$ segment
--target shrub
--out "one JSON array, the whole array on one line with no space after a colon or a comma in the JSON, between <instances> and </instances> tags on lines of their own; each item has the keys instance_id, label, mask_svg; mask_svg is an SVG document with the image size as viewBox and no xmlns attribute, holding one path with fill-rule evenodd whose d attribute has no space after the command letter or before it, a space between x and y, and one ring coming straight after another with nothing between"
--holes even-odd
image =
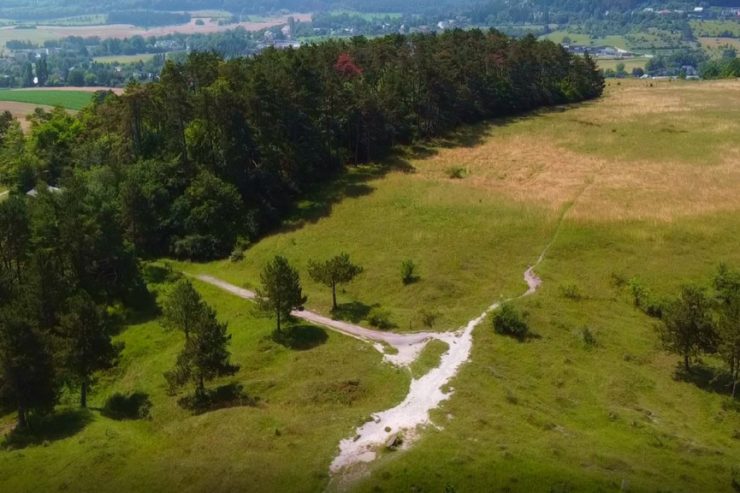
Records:
<instances>
[{"instance_id":1,"label":"shrub","mask_svg":"<svg viewBox=\"0 0 740 493\"><path fill-rule=\"evenodd\" d=\"M576 284L570 283L572 284L562 285L560 287L561 294L566 298L574 301L578 301L582 299L582 295L579 288Z\"/></svg>"},{"instance_id":2,"label":"shrub","mask_svg":"<svg viewBox=\"0 0 740 493\"><path fill-rule=\"evenodd\" d=\"M588 327L584 327L581 332L582 341L587 348L591 348L597 346L597 341L595 335Z\"/></svg>"},{"instance_id":3,"label":"shrub","mask_svg":"<svg viewBox=\"0 0 740 493\"><path fill-rule=\"evenodd\" d=\"M407 259L402 262L401 267L401 276L403 284L406 285L410 284L418 280L416 273L417 266L411 259Z\"/></svg>"},{"instance_id":4,"label":"shrub","mask_svg":"<svg viewBox=\"0 0 740 493\"><path fill-rule=\"evenodd\" d=\"M107 399L101 413L105 416L117 420L126 420L143 419L148 417L151 409L151 403L147 394L139 392L135 392L127 395L120 393L116 393L112 395Z\"/></svg>"},{"instance_id":5,"label":"shrub","mask_svg":"<svg viewBox=\"0 0 740 493\"><path fill-rule=\"evenodd\" d=\"M495 331L500 334L514 337L520 340L526 339L529 334L529 327L524 319L525 315L519 313L514 307L509 304L505 304L494 314L493 321L493 326Z\"/></svg>"},{"instance_id":6,"label":"shrub","mask_svg":"<svg viewBox=\"0 0 740 493\"><path fill-rule=\"evenodd\" d=\"M467 174L465 168L457 166L451 167L446 170L447 176L451 179L463 179Z\"/></svg>"},{"instance_id":7,"label":"shrub","mask_svg":"<svg viewBox=\"0 0 740 493\"><path fill-rule=\"evenodd\" d=\"M376 307L371 310L368 315L367 319L370 324L375 327L383 330L392 328L393 324L390 319L390 311Z\"/></svg>"}]
</instances>

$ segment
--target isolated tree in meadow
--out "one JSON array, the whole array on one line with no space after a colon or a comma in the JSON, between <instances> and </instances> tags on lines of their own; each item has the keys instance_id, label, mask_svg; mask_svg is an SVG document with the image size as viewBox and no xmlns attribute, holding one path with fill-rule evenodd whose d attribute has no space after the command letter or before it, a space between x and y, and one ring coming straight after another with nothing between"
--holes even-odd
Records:
<instances>
[{"instance_id":1,"label":"isolated tree in meadow","mask_svg":"<svg viewBox=\"0 0 740 493\"><path fill-rule=\"evenodd\" d=\"M218 322L214 309L204 303L200 303L199 307L193 315L190 337L186 340L184 348L178 356L175 369L164 375L172 388L180 387L189 381L194 383L196 396L202 398L205 394L205 382L222 375L233 374L237 368L229 362L230 354L227 348L231 338L227 331L227 324Z\"/></svg>"},{"instance_id":2,"label":"isolated tree in meadow","mask_svg":"<svg viewBox=\"0 0 740 493\"><path fill-rule=\"evenodd\" d=\"M723 265L715 279L714 284L717 294L717 308L718 312L717 329L717 349L718 353L726 365L732 380L732 396L735 397L738 381L740 377L740 272L730 270Z\"/></svg>"},{"instance_id":3,"label":"isolated tree in meadow","mask_svg":"<svg viewBox=\"0 0 740 493\"><path fill-rule=\"evenodd\" d=\"M29 322L5 305L0 315L0 401L17 410L17 428L22 430L29 427L29 418L32 413L44 414L52 411L57 401L58 393L53 361L44 337Z\"/></svg>"},{"instance_id":4,"label":"isolated tree in meadow","mask_svg":"<svg viewBox=\"0 0 740 493\"><path fill-rule=\"evenodd\" d=\"M113 367L122 347L113 343L112 338L111 326L104 313L87 294L83 292L68 299L66 312L61 316L58 330L60 338L58 349L67 381L80 387L80 407L87 408L87 399L89 390L93 382L93 373Z\"/></svg>"},{"instance_id":5,"label":"isolated tree in meadow","mask_svg":"<svg viewBox=\"0 0 740 493\"><path fill-rule=\"evenodd\" d=\"M678 299L669 304L663 315L662 323L658 328L663 347L667 350L683 357L684 370L690 372L690 359L702 351L712 349L715 338L715 332L710 310L711 302L702 288L694 286L684 286Z\"/></svg>"},{"instance_id":6,"label":"isolated tree in meadow","mask_svg":"<svg viewBox=\"0 0 740 493\"><path fill-rule=\"evenodd\" d=\"M203 308L203 303L199 294L194 288L191 282L186 279L181 279L176 282L173 288L165 300L162 307L165 326L172 329L182 330L188 341L197 321L197 316Z\"/></svg>"},{"instance_id":7,"label":"isolated tree in meadow","mask_svg":"<svg viewBox=\"0 0 740 493\"><path fill-rule=\"evenodd\" d=\"M307 298L303 295L298 271L290 265L286 258L277 256L266 265L261 274L261 287L257 292L259 306L265 311L274 313L276 318L277 332L281 332L281 322L289 318L291 311L300 307L306 302Z\"/></svg>"},{"instance_id":8,"label":"isolated tree in meadow","mask_svg":"<svg viewBox=\"0 0 740 493\"><path fill-rule=\"evenodd\" d=\"M333 309L337 310L336 291L337 285L349 283L364 270L362 267L351 262L349 255L344 252L330 259L322 262L309 261L309 275L314 281L331 288L332 292L332 305Z\"/></svg>"}]
</instances>

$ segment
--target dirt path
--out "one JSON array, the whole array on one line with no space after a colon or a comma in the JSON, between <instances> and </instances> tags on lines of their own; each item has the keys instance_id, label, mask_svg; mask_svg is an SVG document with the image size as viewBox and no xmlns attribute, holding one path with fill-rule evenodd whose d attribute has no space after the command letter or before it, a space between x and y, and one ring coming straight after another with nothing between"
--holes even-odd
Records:
<instances>
[{"instance_id":1,"label":"dirt path","mask_svg":"<svg viewBox=\"0 0 740 493\"><path fill-rule=\"evenodd\" d=\"M453 390L446 387L456 375L461 365L468 361L472 347L472 332L490 313L499 307L500 303L495 303L458 331L439 333L428 332L405 334L399 334L368 329L360 326L330 319L310 311L293 311L293 316L372 343L382 353L387 361L400 366L407 366L414 361L429 340L438 339L448 344L449 350L441 356L439 365L417 379L412 379L409 391L405 399L395 407L372 415L372 420L359 427L354 436L341 441L339 445L340 452L330 466L331 473L337 477L340 484L351 480L363 471L355 470L343 476L353 466L373 461L376 457L376 450L397 434L403 433L403 448L409 447L416 437L415 430L421 425L430 424L429 412L452 395ZM256 293L207 275L198 275L196 279L220 288L244 299L254 300ZM543 260L542 254L535 265L525 270L524 277L528 290L519 297L531 295L541 286L541 281L534 272L534 268ZM388 354L380 343L389 345L397 350L398 354Z\"/></svg>"},{"instance_id":2,"label":"dirt path","mask_svg":"<svg viewBox=\"0 0 740 493\"><path fill-rule=\"evenodd\" d=\"M426 344L432 338L439 338L440 334L427 332L400 334L369 329L354 324L332 319L311 311L304 310L302 311L294 311L290 314L295 317L330 329L352 337L374 343L374 347L382 353L387 361L399 366L408 366L413 362ZM244 299L251 300L256 299L256 293L229 283L209 275L199 275L194 277L203 282L213 285ZM386 351L383 344L393 347L396 353Z\"/></svg>"}]
</instances>

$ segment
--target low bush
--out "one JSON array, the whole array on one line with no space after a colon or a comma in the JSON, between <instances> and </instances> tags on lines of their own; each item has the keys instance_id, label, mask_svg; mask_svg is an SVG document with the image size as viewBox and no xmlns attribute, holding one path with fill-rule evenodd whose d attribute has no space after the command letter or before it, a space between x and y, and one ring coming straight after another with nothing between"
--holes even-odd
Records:
<instances>
[{"instance_id":1,"label":"low bush","mask_svg":"<svg viewBox=\"0 0 740 493\"><path fill-rule=\"evenodd\" d=\"M563 297L575 301L580 301L583 297L579 288L576 284L570 283L572 284L562 285L560 286L560 290Z\"/></svg>"},{"instance_id":2,"label":"low bush","mask_svg":"<svg viewBox=\"0 0 740 493\"><path fill-rule=\"evenodd\" d=\"M130 394L115 393L107 399L101 413L105 416L117 420L127 420L144 419L149 417L150 411L152 405L147 394L139 392L135 392Z\"/></svg>"},{"instance_id":3,"label":"low bush","mask_svg":"<svg viewBox=\"0 0 740 493\"><path fill-rule=\"evenodd\" d=\"M449 179L464 179L467 174L465 168L457 166L451 167L446 170L446 173Z\"/></svg>"},{"instance_id":4,"label":"low bush","mask_svg":"<svg viewBox=\"0 0 740 493\"><path fill-rule=\"evenodd\" d=\"M371 310L368 315L367 319L370 324L371 325L379 329L386 330L394 327L393 323L391 322L391 318L390 311L376 307Z\"/></svg>"},{"instance_id":5,"label":"low bush","mask_svg":"<svg viewBox=\"0 0 740 493\"><path fill-rule=\"evenodd\" d=\"M518 311L510 304L504 304L496 312L493 317L493 326L496 333L513 337L519 340L523 340L527 338L530 332L529 327L525 320L525 316Z\"/></svg>"}]
</instances>

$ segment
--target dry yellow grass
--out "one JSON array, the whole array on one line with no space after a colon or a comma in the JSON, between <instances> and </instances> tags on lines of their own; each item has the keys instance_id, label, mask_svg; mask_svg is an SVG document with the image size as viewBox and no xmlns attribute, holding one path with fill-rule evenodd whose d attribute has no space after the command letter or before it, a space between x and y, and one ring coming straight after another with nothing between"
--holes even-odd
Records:
<instances>
[{"instance_id":1,"label":"dry yellow grass","mask_svg":"<svg viewBox=\"0 0 740 493\"><path fill-rule=\"evenodd\" d=\"M570 108L564 112L551 112L485 128L482 144L470 147L446 148L430 158L413 161L418 178L432 180L447 179L447 169L460 166L467 171L467 178L454 181L456 186L490 190L519 202L531 202L558 210L578 198L570 213L571 217L592 220L652 219L669 221L681 217L724 211L740 211L740 145L734 136L740 134L740 115L740 80L698 83L630 81L609 86L602 100Z\"/></svg>"}]
</instances>

